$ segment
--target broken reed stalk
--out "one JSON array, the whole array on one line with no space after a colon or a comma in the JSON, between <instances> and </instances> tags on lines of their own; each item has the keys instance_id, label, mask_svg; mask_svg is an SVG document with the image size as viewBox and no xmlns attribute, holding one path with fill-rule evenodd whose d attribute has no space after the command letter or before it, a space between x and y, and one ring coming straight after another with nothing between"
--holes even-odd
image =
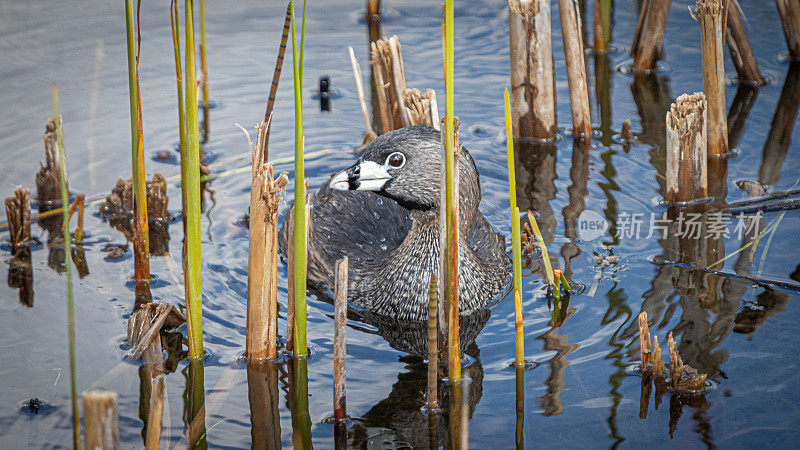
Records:
<instances>
[{"instance_id":1,"label":"broken reed stalk","mask_svg":"<svg viewBox=\"0 0 800 450\"><path fill-rule=\"evenodd\" d=\"M549 285L554 286L555 282L553 272L545 242L542 236L536 220L532 212L527 210L527 216L538 245L542 254L543 264L547 279Z\"/></svg>"},{"instance_id":2,"label":"broken reed stalk","mask_svg":"<svg viewBox=\"0 0 800 450\"><path fill-rule=\"evenodd\" d=\"M333 393L334 419L343 422L346 418L346 390L345 386L346 376L346 332L347 310L348 266L348 259L346 256L336 264L336 276L334 306L334 344L333 367L334 378Z\"/></svg>"},{"instance_id":3,"label":"broken reed stalk","mask_svg":"<svg viewBox=\"0 0 800 450\"><path fill-rule=\"evenodd\" d=\"M403 103L410 120L410 125L428 125L438 130L440 126L435 91L428 88L424 94L417 89L406 89L403 95Z\"/></svg>"},{"instance_id":4,"label":"broken reed stalk","mask_svg":"<svg viewBox=\"0 0 800 450\"><path fill-rule=\"evenodd\" d=\"M264 121L267 122L273 110L284 58L290 27L292 2L287 3L287 9L285 15L285 19L281 39L272 81L270 88Z\"/></svg>"},{"instance_id":5,"label":"broken reed stalk","mask_svg":"<svg viewBox=\"0 0 800 450\"><path fill-rule=\"evenodd\" d=\"M405 127L411 125L410 118L403 102L403 95L406 90L406 86L401 48L397 35L385 38L371 43L371 63L373 67L373 78L379 90L379 101L381 105L382 120L384 132ZM384 122L384 114L389 114L385 117L388 122Z\"/></svg>"},{"instance_id":6,"label":"broken reed stalk","mask_svg":"<svg viewBox=\"0 0 800 450\"><path fill-rule=\"evenodd\" d=\"M70 369L70 376L72 407L73 444L76 449L80 449L80 430L77 393L76 386L76 363L75 330L71 264L66 260L67 308L68 338ZM51 88L54 113L53 122L54 120L58 153L62 214L63 223L66 224L63 228L64 249L66 255L71 254L71 241L68 211L66 207L68 203L68 194L66 182L66 166L63 142L62 119L59 110L58 97L56 84L54 81Z\"/></svg>"},{"instance_id":7,"label":"broken reed stalk","mask_svg":"<svg viewBox=\"0 0 800 450\"><path fill-rule=\"evenodd\" d=\"M784 33L789 51L791 59L800 59L800 4L795 0L776 0L777 7L783 26Z\"/></svg>"},{"instance_id":8,"label":"broken reed stalk","mask_svg":"<svg viewBox=\"0 0 800 450\"><path fill-rule=\"evenodd\" d=\"M703 85L703 90L707 103L707 151L710 156L715 156L727 153L728 149L724 70L724 37L726 24L725 11L723 0L698 0L696 8L696 15L700 24L701 34Z\"/></svg>"},{"instance_id":9,"label":"broken reed stalk","mask_svg":"<svg viewBox=\"0 0 800 450\"><path fill-rule=\"evenodd\" d=\"M643 373L647 369L649 364L653 364L651 360L652 355L650 351L651 343L651 337L649 332L649 328L647 320L647 312L642 312L638 317L638 322L640 341L640 368Z\"/></svg>"},{"instance_id":10,"label":"broken reed stalk","mask_svg":"<svg viewBox=\"0 0 800 450\"><path fill-rule=\"evenodd\" d=\"M607 50L610 41L611 23L611 0L595 0L594 17L594 41L593 45L595 53L601 53Z\"/></svg>"},{"instance_id":11,"label":"broken reed stalk","mask_svg":"<svg viewBox=\"0 0 800 450\"><path fill-rule=\"evenodd\" d=\"M656 61L660 58L665 30L671 5L671 0L644 0L641 4L641 8L631 52L634 61L632 69L636 72L650 72L656 69Z\"/></svg>"},{"instance_id":12,"label":"broken reed stalk","mask_svg":"<svg viewBox=\"0 0 800 450\"><path fill-rule=\"evenodd\" d=\"M303 150L304 146L302 100L302 81L306 0L304 0L301 33L300 53L298 57L295 27L295 15L292 1L291 22L294 86L295 138L294 142L295 156L294 230L294 265L290 270L294 271L293 277L294 299L294 341L293 350L294 356L307 356L306 331L306 268L307 248L306 227L306 197Z\"/></svg>"},{"instance_id":13,"label":"broken reed stalk","mask_svg":"<svg viewBox=\"0 0 800 450\"><path fill-rule=\"evenodd\" d=\"M692 367L683 363L673 338L673 334L671 331L668 336L668 347L670 363L670 386L677 391L696 391L704 389L707 375L698 373L698 371Z\"/></svg>"},{"instance_id":14,"label":"broken reed stalk","mask_svg":"<svg viewBox=\"0 0 800 450\"><path fill-rule=\"evenodd\" d=\"M766 81L760 71L759 66L746 32L744 25L741 8L737 0L727 0L727 23L725 35L731 57L737 72L739 82L756 86L766 85Z\"/></svg>"},{"instance_id":15,"label":"broken reed stalk","mask_svg":"<svg viewBox=\"0 0 800 450\"><path fill-rule=\"evenodd\" d=\"M277 254L278 216L279 204L288 180L287 174L283 173L275 180L272 165L266 162L267 145L269 134L270 122L262 122L258 127L256 147L251 149L253 163L250 202L250 230L248 264L247 309L246 356L249 360L277 357Z\"/></svg>"},{"instance_id":16,"label":"broken reed stalk","mask_svg":"<svg viewBox=\"0 0 800 450\"><path fill-rule=\"evenodd\" d=\"M348 50L356 86L363 119L365 127L365 133L364 142L367 143L375 139L377 136L372 127L370 117L365 98L362 75L360 67L356 58L352 47L348 45Z\"/></svg>"},{"instance_id":17,"label":"broken reed stalk","mask_svg":"<svg viewBox=\"0 0 800 450\"><path fill-rule=\"evenodd\" d=\"M181 156L182 174L181 186L184 191L185 248L184 253L184 276L186 288L186 299L189 358L201 358L203 353L202 316L201 248L200 214L201 210L200 187L199 134L196 67L194 35L193 0L185 0L185 64L186 70L185 89L186 137L185 153Z\"/></svg>"},{"instance_id":18,"label":"broken reed stalk","mask_svg":"<svg viewBox=\"0 0 800 450\"><path fill-rule=\"evenodd\" d=\"M453 381L461 380L460 345L458 318L458 233L457 216L458 212L457 197L457 164L456 160L460 145L455 141L456 125L454 117L454 107L453 88L454 72L453 39L454 29L453 20L454 16L453 5L453 0L446 0L444 7L444 71L446 99L444 132L445 174L445 202L446 270L441 272L446 274L446 283L448 314L448 352L449 378Z\"/></svg>"},{"instance_id":19,"label":"broken reed stalk","mask_svg":"<svg viewBox=\"0 0 800 450\"><path fill-rule=\"evenodd\" d=\"M513 99L513 128L515 137L531 137L551 140L555 138L557 124L554 67L551 40L551 14L549 1L541 0L509 0L509 18L511 95Z\"/></svg>"},{"instance_id":20,"label":"broken reed stalk","mask_svg":"<svg viewBox=\"0 0 800 450\"><path fill-rule=\"evenodd\" d=\"M89 391L82 394L82 399L84 414L84 420L86 444L86 449L119 449L119 424L118 397L117 393L109 391ZM79 449L80 445L74 448Z\"/></svg>"},{"instance_id":21,"label":"broken reed stalk","mask_svg":"<svg viewBox=\"0 0 800 450\"><path fill-rule=\"evenodd\" d=\"M691 95L683 94L671 106L666 116L666 201L671 202L685 202L708 197L707 178L706 100L704 94L700 92Z\"/></svg>"},{"instance_id":22,"label":"broken reed stalk","mask_svg":"<svg viewBox=\"0 0 800 450\"><path fill-rule=\"evenodd\" d=\"M145 441L145 449L150 450L158 449L161 437L164 400L165 378L165 374L160 374L151 379L148 419Z\"/></svg>"},{"instance_id":23,"label":"broken reed stalk","mask_svg":"<svg viewBox=\"0 0 800 450\"><path fill-rule=\"evenodd\" d=\"M134 200L135 218L133 222L135 278L137 283L150 279L149 264L149 238L147 214L143 136L138 68L138 57L136 50L134 31L133 0L126 0L126 29L130 109L131 131L131 149L132 175L134 186Z\"/></svg>"},{"instance_id":24,"label":"broken reed stalk","mask_svg":"<svg viewBox=\"0 0 800 450\"><path fill-rule=\"evenodd\" d=\"M577 0L559 0L559 7L567 73L570 97L570 101L573 123L573 137L580 140L584 140L588 142L591 138L591 125L583 45L581 30L582 30L579 7Z\"/></svg>"},{"instance_id":25,"label":"broken reed stalk","mask_svg":"<svg viewBox=\"0 0 800 450\"><path fill-rule=\"evenodd\" d=\"M427 384L426 407L430 413L439 409L438 401L438 324L437 311L438 307L437 302L437 277L434 273L430 278L429 291L428 318L428 332L427 336L428 356L427 379Z\"/></svg>"},{"instance_id":26,"label":"broken reed stalk","mask_svg":"<svg viewBox=\"0 0 800 450\"><path fill-rule=\"evenodd\" d=\"M17 246L25 243L29 241L31 237L30 230L31 219L30 196L30 190L22 187L16 187L14 197L9 197L5 199L5 207L7 219L9 227L10 241L13 253Z\"/></svg>"}]
</instances>

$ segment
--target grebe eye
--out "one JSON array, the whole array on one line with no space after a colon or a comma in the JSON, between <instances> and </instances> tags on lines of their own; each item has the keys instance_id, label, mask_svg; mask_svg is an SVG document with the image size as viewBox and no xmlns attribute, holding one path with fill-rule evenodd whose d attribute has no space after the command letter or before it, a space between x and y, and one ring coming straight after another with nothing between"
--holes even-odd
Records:
<instances>
[{"instance_id":1,"label":"grebe eye","mask_svg":"<svg viewBox=\"0 0 800 450\"><path fill-rule=\"evenodd\" d=\"M395 168L399 168L403 166L405 162L405 156L399 152L395 152L390 155L387 159L387 163L390 167Z\"/></svg>"}]
</instances>

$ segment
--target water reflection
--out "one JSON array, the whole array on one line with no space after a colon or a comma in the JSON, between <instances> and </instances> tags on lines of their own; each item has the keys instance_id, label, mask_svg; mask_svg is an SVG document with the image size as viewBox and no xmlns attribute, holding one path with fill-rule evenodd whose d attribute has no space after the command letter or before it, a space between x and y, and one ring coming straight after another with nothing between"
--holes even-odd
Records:
<instances>
[{"instance_id":1,"label":"water reflection","mask_svg":"<svg viewBox=\"0 0 800 450\"><path fill-rule=\"evenodd\" d=\"M9 288L10 287L19 289L19 300L21 304L31 308L34 302L33 279L33 274L31 262L31 248L27 245L13 245L12 258L9 262L8 281Z\"/></svg>"},{"instance_id":2,"label":"water reflection","mask_svg":"<svg viewBox=\"0 0 800 450\"><path fill-rule=\"evenodd\" d=\"M568 343L568 335L556 334L557 329L576 312L576 308L569 308L569 293L559 301L553 304L553 316L550 323L551 327L547 332L536 338L544 341L543 349L547 351L553 351L557 353L547 362L551 369L550 374L546 380L547 392L540 400L544 415L549 416L561 414L564 408L561 396L566 387L565 376L565 370L570 364L566 357L578 349L581 345Z\"/></svg>"},{"instance_id":3,"label":"water reflection","mask_svg":"<svg viewBox=\"0 0 800 450\"><path fill-rule=\"evenodd\" d=\"M639 141L650 146L649 154L651 163L655 169L657 174L656 180L660 186L659 193L663 198L666 192L665 186L666 182L666 127L665 118L672 101L667 78L651 74L638 74L634 75L634 82L631 87L631 91L640 119L641 132L638 136Z\"/></svg>"},{"instance_id":4,"label":"water reflection","mask_svg":"<svg viewBox=\"0 0 800 450\"><path fill-rule=\"evenodd\" d=\"M776 184L780 178L781 170L791 143L791 137L800 101L800 62L792 61L786 76L777 107L773 119L771 127L764 146L761 164L759 171L759 181L763 184L769 186Z\"/></svg>"},{"instance_id":5,"label":"water reflection","mask_svg":"<svg viewBox=\"0 0 800 450\"><path fill-rule=\"evenodd\" d=\"M549 202L557 197L557 190L555 182L557 175L556 165L557 161L557 147L553 144L536 142L528 138L522 137L514 140L516 185L518 205L521 211L531 210L538 214L537 221L544 240L547 245L552 244L557 224L553 210Z\"/></svg>"},{"instance_id":6,"label":"water reflection","mask_svg":"<svg viewBox=\"0 0 800 450\"><path fill-rule=\"evenodd\" d=\"M248 363L247 370L248 397L250 408L251 436L252 448L265 449L281 449L280 417L279 408L278 366L274 361L266 360Z\"/></svg>"}]
</instances>

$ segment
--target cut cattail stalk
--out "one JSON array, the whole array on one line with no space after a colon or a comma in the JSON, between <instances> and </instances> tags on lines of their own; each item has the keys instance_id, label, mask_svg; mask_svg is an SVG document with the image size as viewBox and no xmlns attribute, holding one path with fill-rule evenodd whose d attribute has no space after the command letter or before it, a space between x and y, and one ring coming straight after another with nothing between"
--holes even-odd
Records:
<instances>
[{"instance_id":1,"label":"cut cattail stalk","mask_svg":"<svg viewBox=\"0 0 800 450\"><path fill-rule=\"evenodd\" d=\"M722 0L701 0L697 2L696 15L700 24L701 34L703 78L703 90L707 103L707 153L712 156L724 154L728 151L726 110L725 93L723 39L725 31L725 8Z\"/></svg>"},{"instance_id":2,"label":"cut cattail stalk","mask_svg":"<svg viewBox=\"0 0 800 450\"><path fill-rule=\"evenodd\" d=\"M352 47L348 47L348 50L352 67L360 105L365 127L365 132L364 143L366 144L374 140L377 136L372 127L364 93L363 83L361 70L356 58Z\"/></svg>"},{"instance_id":3,"label":"cut cattail stalk","mask_svg":"<svg viewBox=\"0 0 800 450\"><path fill-rule=\"evenodd\" d=\"M514 137L532 137L540 139L554 139L556 130L556 103L554 69L551 40L551 14L549 1L541 0L509 0L509 22L511 77L511 89Z\"/></svg>"},{"instance_id":4,"label":"cut cattail stalk","mask_svg":"<svg viewBox=\"0 0 800 450\"><path fill-rule=\"evenodd\" d=\"M406 85L400 44L396 35L390 38L378 40L371 44L371 62L373 66L373 75L375 79L375 83L379 90L379 98L381 102L382 120L385 107L389 113L388 124L384 122L383 126L384 132L410 125L410 118L403 102L403 94L406 90Z\"/></svg>"},{"instance_id":5,"label":"cut cattail stalk","mask_svg":"<svg viewBox=\"0 0 800 450\"><path fill-rule=\"evenodd\" d=\"M18 186L15 191L15 196L6 198L5 203L6 214L9 226L10 242L14 248L29 241L31 236L30 231L31 216L30 201L30 190Z\"/></svg>"},{"instance_id":6,"label":"cut cattail stalk","mask_svg":"<svg viewBox=\"0 0 800 450\"><path fill-rule=\"evenodd\" d=\"M627 119L623 121L622 126L621 135L622 139L627 140L633 139L633 135L631 129L631 125L630 120Z\"/></svg>"},{"instance_id":7,"label":"cut cattail stalk","mask_svg":"<svg viewBox=\"0 0 800 450\"><path fill-rule=\"evenodd\" d=\"M246 355L248 359L274 358L277 353L277 241L279 204L289 180L286 173L281 174L278 179L274 179L272 165L265 161L270 122L258 124L258 135L255 149L251 147L252 161L252 182L250 204L250 229L248 269Z\"/></svg>"},{"instance_id":8,"label":"cut cattail stalk","mask_svg":"<svg viewBox=\"0 0 800 450\"><path fill-rule=\"evenodd\" d=\"M515 364L520 365L524 365L524 333L522 313L522 307L520 295L520 291L515 289L514 291L515 319Z\"/></svg>"},{"instance_id":9,"label":"cut cattail stalk","mask_svg":"<svg viewBox=\"0 0 800 450\"><path fill-rule=\"evenodd\" d=\"M342 421L346 419L346 391L345 387L346 369L346 332L347 310L348 272L348 259L346 256L336 264L336 277L334 307L334 320L335 324L334 335L334 354L333 358L334 372L333 400L334 406L334 418L338 421Z\"/></svg>"},{"instance_id":10,"label":"cut cattail stalk","mask_svg":"<svg viewBox=\"0 0 800 450\"><path fill-rule=\"evenodd\" d=\"M573 123L573 135L576 139L591 140L591 127L584 55L579 6L577 0L559 0L559 8L564 46L566 66L570 97L570 101Z\"/></svg>"},{"instance_id":11,"label":"cut cattail stalk","mask_svg":"<svg viewBox=\"0 0 800 450\"><path fill-rule=\"evenodd\" d=\"M672 105L666 116L667 135L666 140L667 144L666 153L667 166L666 173L666 201L671 202L684 202L707 197L706 104L705 96L701 92L690 95L686 94L682 95Z\"/></svg>"},{"instance_id":12,"label":"cut cattail stalk","mask_svg":"<svg viewBox=\"0 0 800 450\"><path fill-rule=\"evenodd\" d=\"M737 0L728 0L728 4L725 8L727 12L726 40L732 60L737 71L739 82L759 86L764 85L766 82L761 73L756 59L745 29L742 14L741 8Z\"/></svg>"},{"instance_id":13,"label":"cut cattail stalk","mask_svg":"<svg viewBox=\"0 0 800 450\"><path fill-rule=\"evenodd\" d=\"M54 120L50 119L46 125L43 137L45 156L45 163L40 165L40 169L36 175L37 197L40 202L47 201L58 200L60 197L59 173L60 167L57 156L56 129Z\"/></svg>"},{"instance_id":14,"label":"cut cattail stalk","mask_svg":"<svg viewBox=\"0 0 800 450\"><path fill-rule=\"evenodd\" d=\"M642 372L647 371L651 362L651 354L650 349L651 345L651 341L647 319L647 312L642 312L638 317L638 321L640 341L640 369Z\"/></svg>"},{"instance_id":15,"label":"cut cattail stalk","mask_svg":"<svg viewBox=\"0 0 800 450\"><path fill-rule=\"evenodd\" d=\"M432 275L430 280L429 291L428 320L428 333L427 337L428 353L427 382L427 399L426 406L429 412L439 409L438 400L438 343L437 310L437 275Z\"/></svg>"},{"instance_id":16,"label":"cut cattail stalk","mask_svg":"<svg viewBox=\"0 0 800 450\"><path fill-rule=\"evenodd\" d=\"M645 0L641 2L639 19L632 47L631 55L634 59L633 70L637 72L646 72L653 71L656 66L656 61L660 58L664 34L671 5L671 0Z\"/></svg>"},{"instance_id":17,"label":"cut cattail stalk","mask_svg":"<svg viewBox=\"0 0 800 450\"><path fill-rule=\"evenodd\" d=\"M431 89L427 89L425 95L417 89L407 89L403 95L403 102L409 117L410 125L427 125L438 129L439 125L438 108L437 108L435 92Z\"/></svg>"},{"instance_id":18,"label":"cut cattail stalk","mask_svg":"<svg viewBox=\"0 0 800 450\"><path fill-rule=\"evenodd\" d=\"M164 396L165 374L160 374L151 380L149 408L147 428L145 440L145 447L147 450L158 449L161 435L164 400Z\"/></svg>"},{"instance_id":19,"label":"cut cattail stalk","mask_svg":"<svg viewBox=\"0 0 800 450\"><path fill-rule=\"evenodd\" d=\"M117 393L108 391L89 391L82 394L86 445L86 449L119 449L119 428L118 397Z\"/></svg>"},{"instance_id":20,"label":"cut cattail stalk","mask_svg":"<svg viewBox=\"0 0 800 450\"><path fill-rule=\"evenodd\" d=\"M795 0L776 0L778 10L783 26L785 36L790 55L792 59L800 59L800 4Z\"/></svg>"}]
</instances>

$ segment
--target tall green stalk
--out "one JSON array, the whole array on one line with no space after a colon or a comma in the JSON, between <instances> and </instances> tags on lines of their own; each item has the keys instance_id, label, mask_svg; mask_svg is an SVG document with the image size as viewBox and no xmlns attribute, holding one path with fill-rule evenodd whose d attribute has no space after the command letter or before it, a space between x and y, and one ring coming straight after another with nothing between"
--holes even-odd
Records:
<instances>
[{"instance_id":1,"label":"tall green stalk","mask_svg":"<svg viewBox=\"0 0 800 450\"><path fill-rule=\"evenodd\" d=\"M176 74L179 127L179 147L181 159L181 178L183 181L186 177L184 160L186 153L186 121L183 96L182 72L179 33L179 22L178 5L176 1L172 0L170 17L171 21ZM182 189L182 208L185 210L187 202L185 195L185 189Z\"/></svg>"},{"instance_id":2,"label":"tall green stalk","mask_svg":"<svg viewBox=\"0 0 800 450\"><path fill-rule=\"evenodd\" d=\"M66 258L67 302L68 338L70 371L70 377L72 408L73 445L76 450L81 448L78 402L76 383L76 366L75 333L71 261ZM67 206L69 201L66 183L65 155L63 143L62 120L59 111L57 89L55 81L52 85L52 94L59 160L59 173L61 196L63 228L63 236L66 256L71 254L71 240L69 222L69 214Z\"/></svg>"},{"instance_id":3,"label":"tall green stalk","mask_svg":"<svg viewBox=\"0 0 800 450\"><path fill-rule=\"evenodd\" d=\"M446 103L445 118L445 192L446 223L445 232L448 239L445 239L447 256L446 261L446 274L456 273L451 265L458 263L457 257L453 257L458 250L457 241L455 247L451 246L451 237L455 231L456 212L455 199L456 194L455 190L454 145L454 102L453 81L454 75L453 36L454 32L453 17L453 0L446 0L445 7L445 17L444 70ZM455 355L451 344L449 360L449 378L454 381L459 381L461 377L460 355ZM448 305L455 301L458 294L457 289L458 284L449 279L445 286L450 286L447 297ZM455 308L451 305L448 309L451 313L450 321L454 319L452 315ZM455 350L460 353L460 349Z\"/></svg>"},{"instance_id":4,"label":"tall green stalk","mask_svg":"<svg viewBox=\"0 0 800 450\"><path fill-rule=\"evenodd\" d=\"M143 133L141 115L140 90L138 72L138 63L135 45L133 0L125 0L126 16L126 31L128 66L131 131L131 159L135 212L134 235L134 251L135 277L137 281L137 294L143 280L149 279L149 240L144 162Z\"/></svg>"},{"instance_id":5,"label":"tall green stalk","mask_svg":"<svg viewBox=\"0 0 800 450\"><path fill-rule=\"evenodd\" d=\"M294 356L303 356L307 355L306 330L306 242L305 231L306 227L305 206L306 201L304 183L304 147L302 101L302 88L305 16L305 0L303 4L303 19L301 31L300 57L298 57L295 27L295 17L293 3L291 1L291 23L293 62L294 89L295 129L295 175L294 230L294 277L295 331Z\"/></svg>"},{"instance_id":6,"label":"tall green stalk","mask_svg":"<svg viewBox=\"0 0 800 450\"><path fill-rule=\"evenodd\" d=\"M209 105L209 87L208 74L206 61L206 43L205 20L204 0L199 0L199 7L200 31L201 37L200 50L201 68L203 79L202 86L203 104L206 109Z\"/></svg>"},{"instance_id":7,"label":"tall green stalk","mask_svg":"<svg viewBox=\"0 0 800 450\"><path fill-rule=\"evenodd\" d=\"M511 108L508 88L506 88L504 94L505 113L506 123L508 173L511 219L512 241L513 269L514 289L521 293L521 239L519 209L517 208L515 175L513 134L511 118Z\"/></svg>"},{"instance_id":8,"label":"tall green stalk","mask_svg":"<svg viewBox=\"0 0 800 450\"><path fill-rule=\"evenodd\" d=\"M181 156L182 172L182 186L186 202L184 206L185 227L186 233L184 251L187 317L190 358L201 358L203 353L202 318L201 253L200 205L199 141L198 108L193 11L193 0L185 0L185 65L186 69L185 90L185 151Z\"/></svg>"}]
</instances>

